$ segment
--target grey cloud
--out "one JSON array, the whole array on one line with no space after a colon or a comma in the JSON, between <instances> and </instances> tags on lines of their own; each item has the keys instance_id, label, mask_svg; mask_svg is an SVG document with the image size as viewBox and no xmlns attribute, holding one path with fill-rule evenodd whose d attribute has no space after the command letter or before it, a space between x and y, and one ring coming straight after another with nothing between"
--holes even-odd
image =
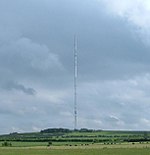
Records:
<instances>
[{"instance_id":1,"label":"grey cloud","mask_svg":"<svg viewBox=\"0 0 150 155\"><path fill-rule=\"evenodd\" d=\"M102 123L98 126L105 129L137 129L142 130L147 129L149 128L148 124L143 126L142 127L140 119L146 118L146 120L150 120L148 112L150 108L149 102L150 100L149 96L147 96L147 86L149 86L149 75L147 75L147 74L142 76L136 77L132 79L122 80L99 81L91 83L87 83L81 86L79 89L80 90L78 95L79 103L78 107L79 109L79 117L85 119L87 123L90 122L89 119L98 120ZM88 115L87 113L88 110Z\"/></svg>"},{"instance_id":2,"label":"grey cloud","mask_svg":"<svg viewBox=\"0 0 150 155\"><path fill-rule=\"evenodd\" d=\"M14 90L21 91L26 94L29 95L35 95L36 93L36 91L32 88L27 88L23 85L16 82L10 81L8 82L3 85L3 89L7 90L11 91L9 90Z\"/></svg>"},{"instance_id":3,"label":"grey cloud","mask_svg":"<svg viewBox=\"0 0 150 155\"><path fill-rule=\"evenodd\" d=\"M39 0L35 5L33 0L30 3L31 5L28 11L23 11L18 8L23 8L23 10L27 10L28 3L24 5L24 1L17 3L19 5L12 5L12 8L17 11L15 13L20 14L25 18L17 18L17 26L23 28L18 30L23 34L21 36L29 37L33 42L43 44L47 46L54 53L58 55L65 68L71 73L73 65L72 63L73 59L72 57L73 45L73 37L74 33L77 33L79 40L79 63L80 69L79 69L81 80L94 80L98 78L105 79L113 79L118 78L129 77L133 76L138 73L142 73L148 71L149 65L149 54L148 50L140 42L140 40L134 38L132 32L130 31L131 27L123 20L115 18L110 17L105 14L102 8L97 1L93 1L91 5L91 1L86 1L81 2L73 0L57 1L52 0L51 2L45 1L41 4ZM11 14L12 10L11 9L7 11ZM61 71L61 76L65 76ZM11 15L16 17L16 14ZM146 56L143 58L143 54ZM31 71L31 73L36 73Z\"/></svg>"},{"instance_id":4,"label":"grey cloud","mask_svg":"<svg viewBox=\"0 0 150 155\"><path fill-rule=\"evenodd\" d=\"M37 83L41 84L42 85L48 85L47 82L51 83L50 84L50 85L54 85L54 81L53 83L52 80L58 79L63 72L66 72L64 67L60 60L58 55L52 52L50 52L49 48L45 45L34 42L31 39L27 38L20 38L18 39L13 41L0 47L0 66L1 64L0 71L1 76L0 78L3 82L8 81L12 81L10 80L16 81L21 83L23 81L33 81L32 84Z\"/></svg>"},{"instance_id":5,"label":"grey cloud","mask_svg":"<svg viewBox=\"0 0 150 155\"><path fill-rule=\"evenodd\" d=\"M30 131L34 127L40 128L65 126L72 128L73 116L68 118L67 114L72 114L73 110L73 36L75 32L78 37L79 70L78 85L78 107L79 127L85 126L91 128L119 128L130 129L141 128L141 124L145 124L143 128L148 128L146 124L150 118L147 109L150 109L149 102L149 86L150 50L133 32L134 27L128 24L124 19L112 16L106 13L104 5L95 0L88 0L84 1L74 0L20 0L1 0L0 3L0 89L1 106L2 112L1 116L5 115L13 120L10 125L4 123L0 132L4 132L9 126L8 132L14 129ZM13 112L10 112L10 107ZM3 118L0 117L2 122Z\"/></svg>"}]
</instances>

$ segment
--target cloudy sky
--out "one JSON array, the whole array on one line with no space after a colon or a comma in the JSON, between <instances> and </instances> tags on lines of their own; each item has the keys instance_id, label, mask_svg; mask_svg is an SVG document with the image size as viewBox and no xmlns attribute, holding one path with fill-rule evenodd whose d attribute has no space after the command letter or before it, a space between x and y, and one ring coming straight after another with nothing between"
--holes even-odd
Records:
<instances>
[{"instance_id":1,"label":"cloudy sky","mask_svg":"<svg viewBox=\"0 0 150 155\"><path fill-rule=\"evenodd\" d=\"M78 37L79 73L78 80L78 128L110 129L143 130L150 130L150 32L150 0L59 0L0 0L0 120L1 124L0 133L18 132L39 131L44 128L59 127L74 128L73 101L73 37L75 33Z\"/></svg>"}]
</instances>

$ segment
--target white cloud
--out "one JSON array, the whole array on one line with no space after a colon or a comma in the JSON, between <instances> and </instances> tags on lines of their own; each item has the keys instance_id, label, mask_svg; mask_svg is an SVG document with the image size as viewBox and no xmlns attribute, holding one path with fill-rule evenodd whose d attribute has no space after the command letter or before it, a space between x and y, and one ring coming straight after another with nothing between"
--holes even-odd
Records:
<instances>
[{"instance_id":1,"label":"white cloud","mask_svg":"<svg viewBox=\"0 0 150 155\"><path fill-rule=\"evenodd\" d=\"M79 106L80 116L82 119L80 123L85 125L89 127L92 124L91 121L98 120L102 122L99 125L100 128L105 129L139 129L139 130L143 129L148 129L148 125L147 125L143 123L145 122L140 120L145 120L144 118L150 119L149 113L150 107L150 98L148 94L149 94L150 88L150 73L149 75L148 73L143 75L134 77L130 79L123 80L97 81L98 82L84 83L79 89L80 91L78 97L79 95L80 102ZM86 111L91 111L88 113L84 112ZM88 126L88 122L89 122L89 126ZM84 103L81 102L84 101Z\"/></svg>"},{"instance_id":2,"label":"white cloud","mask_svg":"<svg viewBox=\"0 0 150 155\"><path fill-rule=\"evenodd\" d=\"M134 27L135 32L139 32L138 33L143 40L145 42L149 44L150 42L150 1L148 0L102 0L104 3L107 9L107 12L111 14L112 15L117 16L124 19L125 20Z\"/></svg>"}]
</instances>

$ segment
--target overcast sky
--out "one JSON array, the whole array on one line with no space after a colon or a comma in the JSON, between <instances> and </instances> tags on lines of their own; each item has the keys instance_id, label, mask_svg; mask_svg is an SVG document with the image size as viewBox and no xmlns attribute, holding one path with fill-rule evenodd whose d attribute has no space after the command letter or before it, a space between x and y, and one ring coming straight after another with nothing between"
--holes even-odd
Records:
<instances>
[{"instance_id":1,"label":"overcast sky","mask_svg":"<svg viewBox=\"0 0 150 155\"><path fill-rule=\"evenodd\" d=\"M150 30L150 0L50 0L0 0L0 125L1 123L0 133L20 132L39 131L44 128L61 127L74 128L73 101L73 37L75 33L78 37L79 73L78 80L78 128L110 129L143 130L150 130Z\"/></svg>"}]
</instances>

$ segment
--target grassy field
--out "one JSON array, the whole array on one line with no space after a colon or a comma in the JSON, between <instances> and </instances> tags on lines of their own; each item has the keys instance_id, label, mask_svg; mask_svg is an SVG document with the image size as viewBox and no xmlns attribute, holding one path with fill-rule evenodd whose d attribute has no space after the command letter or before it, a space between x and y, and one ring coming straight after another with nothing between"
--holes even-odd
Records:
<instances>
[{"instance_id":1,"label":"grassy field","mask_svg":"<svg viewBox=\"0 0 150 155\"><path fill-rule=\"evenodd\" d=\"M150 155L150 131L80 131L82 130L76 131L64 131L61 129L52 129L49 131L33 133L13 133L5 135L0 135L0 155ZM5 143L12 144L7 146L3 144ZM48 143L50 145L48 148Z\"/></svg>"},{"instance_id":2,"label":"grassy field","mask_svg":"<svg viewBox=\"0 0 150 155\"><path fill-rule=\"evenodd\" d=\"M96 149L57 149L39 148L8 148L2 149L1 147L0 151L0 155L149 155L150 151L150 149L146 148L112 148L98 149L94 148Z\"/></svg>"},{"instance_id":3,"label":"grassy field","mask_svg":"<svg viewBox=\"0 0 150 155\"><path fill-rule=\"evenodd\" d=\"M28 143L16 142L16 146L10 147L0 147L0 155L149 155L150 153L150 144L142 143L144 144L134 143L136 144L128 143L111 145L93 144L81 146L82 145L62 146L64 145L58 146L52 146L48 147L44 146L37 146L41 144L33 143Z\"/></svg>"}]
</instances>

